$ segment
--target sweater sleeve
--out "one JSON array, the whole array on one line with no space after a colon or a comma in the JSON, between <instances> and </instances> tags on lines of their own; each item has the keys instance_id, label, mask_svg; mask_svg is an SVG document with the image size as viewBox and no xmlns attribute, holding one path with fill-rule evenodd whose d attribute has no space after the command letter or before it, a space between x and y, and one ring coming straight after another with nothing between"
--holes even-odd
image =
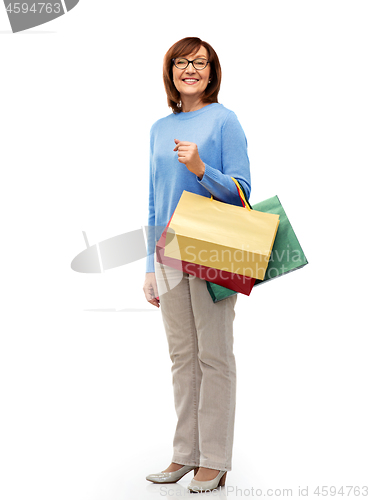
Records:
<instances>
[{"instance_id":1,"label":"sweater sleeve","mask_svg":"<svg viewBox=\"0 0 370 500\"><path fill-rule=\"evenodd\" d=\"M222 127L221 134L222 171L212 167L211 165L205 164L205 171L202 179L197 177L198 182L212 194L216 198L224 202L241 206L242 204L236 186L231 177L234 177L243 187L249 200L251 189L250 170L250 166L247 148L247 139L235 113L230 111Z\"/></svg>"},{"instance_id":2,"label":"sweater sleeve","mask_svg":"<svg viewBox=\"0 0 370 500\"><path fill-rule=\"evenodd\" d=\"M150 161L149 184L149 195L148 218L147 241L147 253L146 268L146 272L155 272L154 263L155 241L155 216L154 199L153 176L153 137L151 129L150 148Z\"/></svg>"}]
</instances>

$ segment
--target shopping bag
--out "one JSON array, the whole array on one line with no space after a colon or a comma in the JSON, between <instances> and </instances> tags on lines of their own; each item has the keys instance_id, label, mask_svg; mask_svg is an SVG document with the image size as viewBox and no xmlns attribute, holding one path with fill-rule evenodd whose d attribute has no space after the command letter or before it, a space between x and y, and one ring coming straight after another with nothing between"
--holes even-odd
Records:
<instances>
[{"instance_id":1,"label":"shopping bag","mask_svg":"<svg viewBox=\"0 0 370 500\"><path fill-rule=\"evenodd\" d=\"M195 263L181 260L166 256L165 253L166 241L176 243L176 234L171 232L167 238L167 232L173 216L172 216L156 245L156 251L157 261L162 264L166 265L207 281L207 287L213 301L216 302L225 298L238 292L249 295L255 282L255 278L245 276L236 274Z\"/></svg>"},{"instance_id":2,"label":"shopping bag","mask_svg":"<svg viewBox=\"0 0 370 500\"><path fill-rule=\"evenodd\" d=\"M263 280L265 275L279 223L279 215L250 209L247 203L242 207L221 202L186 191L184 190L170 221L169 229L177 236L169 238L167 233L164 251L164 256L170 258L234 274Z\"/></svg>"},{"instance_id":3,"label":"shopping bag","mask_svg":"<svg viewBox=\"0 0 370 500\"><path fill-rule=\"evenodd\" d=\"M253 208L264 212L271 212L280 216L278 229L272 250L268 267L263 280L256 280L255 286L303 267L309 263L298 240L292 226L280 201L277 195L268 199L254 205ZM245 198L245 192L242 185L239 185L239 187Z\"/></svg>"},{"instance_id":4,"label":"shopping bag","mask_svg":"<svg viewBox=\"0 0 370 500\"><path fill-rule=\"evenodd\" d=\"M212 282L207 282L207 288L210 295L214 303L216 303L229 297L238 293L238 292L234 291L223 286L221 286ZM253 280L255 279L253 278L249 278Z\"/></svg>"},{"instance_id":5,"label":"shopping bag","mask_svg":"<svg viewBox=\"0 0 370 500\"><path fill-rule=\"evenodd\" d=\"M266 200L253 205L253 209L268 213L279 214L280 220L278 229L270 257L269 263L263 280L256 280L255 286L303 267L309 263L292 227L278 196L275 196Z\"/></svg>"},{"instance_id":6,"label":"shopping bag","mask_svg":"<svg viewBox=\"0 0 370 500\"><path fill-rule=\"evenodd\" d=\"M207 288L210 295L214 303L216 303L238 293L229 288L217 284L213 282L207 281ZM247 203L250 209L251 207L246 197L246 194L241 184L239 184L233 177L232 179L238 188L238 192L243 205L244 207ZM254 278L246 278L254 281L252 287L254 286L255 280ZM250 293L246 293L249 297Z\"/></svg>"}]
</instances>

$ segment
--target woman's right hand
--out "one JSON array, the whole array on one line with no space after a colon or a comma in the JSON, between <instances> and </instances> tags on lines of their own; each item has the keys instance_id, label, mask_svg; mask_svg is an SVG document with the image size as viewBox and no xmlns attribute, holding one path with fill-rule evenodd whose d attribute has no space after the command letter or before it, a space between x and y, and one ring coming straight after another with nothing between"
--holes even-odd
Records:
<instances>
[{"instance_id":1,"label":"woman's right hand","mask_svg":"<svg viewBox=\"0 0 370 500\"><path fill-rule=\"evenodd\" d=\"M146 273L146 276L143 288L145 296L148 302L159 308L159 297L157 300L158 294L157 285L156 281L155 274L154 272L148 272L150 273Z\"/></svg>"}]
</instances>

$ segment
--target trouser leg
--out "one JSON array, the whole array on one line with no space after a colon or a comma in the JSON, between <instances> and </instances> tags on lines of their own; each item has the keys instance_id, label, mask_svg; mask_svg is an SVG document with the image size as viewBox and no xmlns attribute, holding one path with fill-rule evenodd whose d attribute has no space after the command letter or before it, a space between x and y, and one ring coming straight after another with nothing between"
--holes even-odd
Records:
<instances>
[{"instance_id":1,"label":"trouser leg","mask_svg":"<svg viewBox=\"0 0 370 500\"><path fill-rule=\"evenodd\" d=\"M189 275L182 272L156 262L155 267L156 277L159 294L162 317L168 342L169 352L172 363L171 367L174 395L175 408L178 419L173 440L173 453L172 462L188 465L199 465L199 445L198 412L199 397L202 374L200 368L197 354L198 350L198 345L190 294Z\"/></svg>"},{"instance_id":2,"label":"trouser leg","mask_svg":"<svg viewBox=\"0 0 370 500\"><path fill-rule=\"evenodd\" d=\"M231 296L217 303L213 303L204 280L194 278L189 281L191 301L198 341L198 357L202 374L198 412L199 441L200 455L200 466L222 470L231 470L236 401L236 370L235 357L233 351L233 324L237 295Z\"/></svg>"}]
</instances>

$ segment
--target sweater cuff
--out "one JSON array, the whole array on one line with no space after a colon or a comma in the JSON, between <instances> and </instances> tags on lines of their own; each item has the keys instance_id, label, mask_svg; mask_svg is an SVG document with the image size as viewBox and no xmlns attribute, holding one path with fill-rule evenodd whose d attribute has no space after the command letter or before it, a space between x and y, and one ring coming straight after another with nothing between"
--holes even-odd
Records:
<instances>
[{"instance_id":1,"label":"sweater cuff","mask_svg":"<svg viewBox=\"0 0 370 500\"><path fill-rule=\"evenodd\" d=\"M197 178L198 182L208 190L212 189L213 184L215 180L217 180L213 174L213 170L214 170L205 163L205 170L202 178L201 180L198 176Z\"/></svg>"},{"instance_id":2,"label":"sweater cuff","mask_svg":"<svg viewBox=\"0 0 370 500\"><path fill-rule=\"evenodd\" d=\"M223 173L218 170L213 168L206 164L205 165L205 171L202 179L197 178L198 182L209 192L218 200L228 203L233 204L241 204L237 188L234 182L231 177Z\"/></svg>"}]
</instances>

